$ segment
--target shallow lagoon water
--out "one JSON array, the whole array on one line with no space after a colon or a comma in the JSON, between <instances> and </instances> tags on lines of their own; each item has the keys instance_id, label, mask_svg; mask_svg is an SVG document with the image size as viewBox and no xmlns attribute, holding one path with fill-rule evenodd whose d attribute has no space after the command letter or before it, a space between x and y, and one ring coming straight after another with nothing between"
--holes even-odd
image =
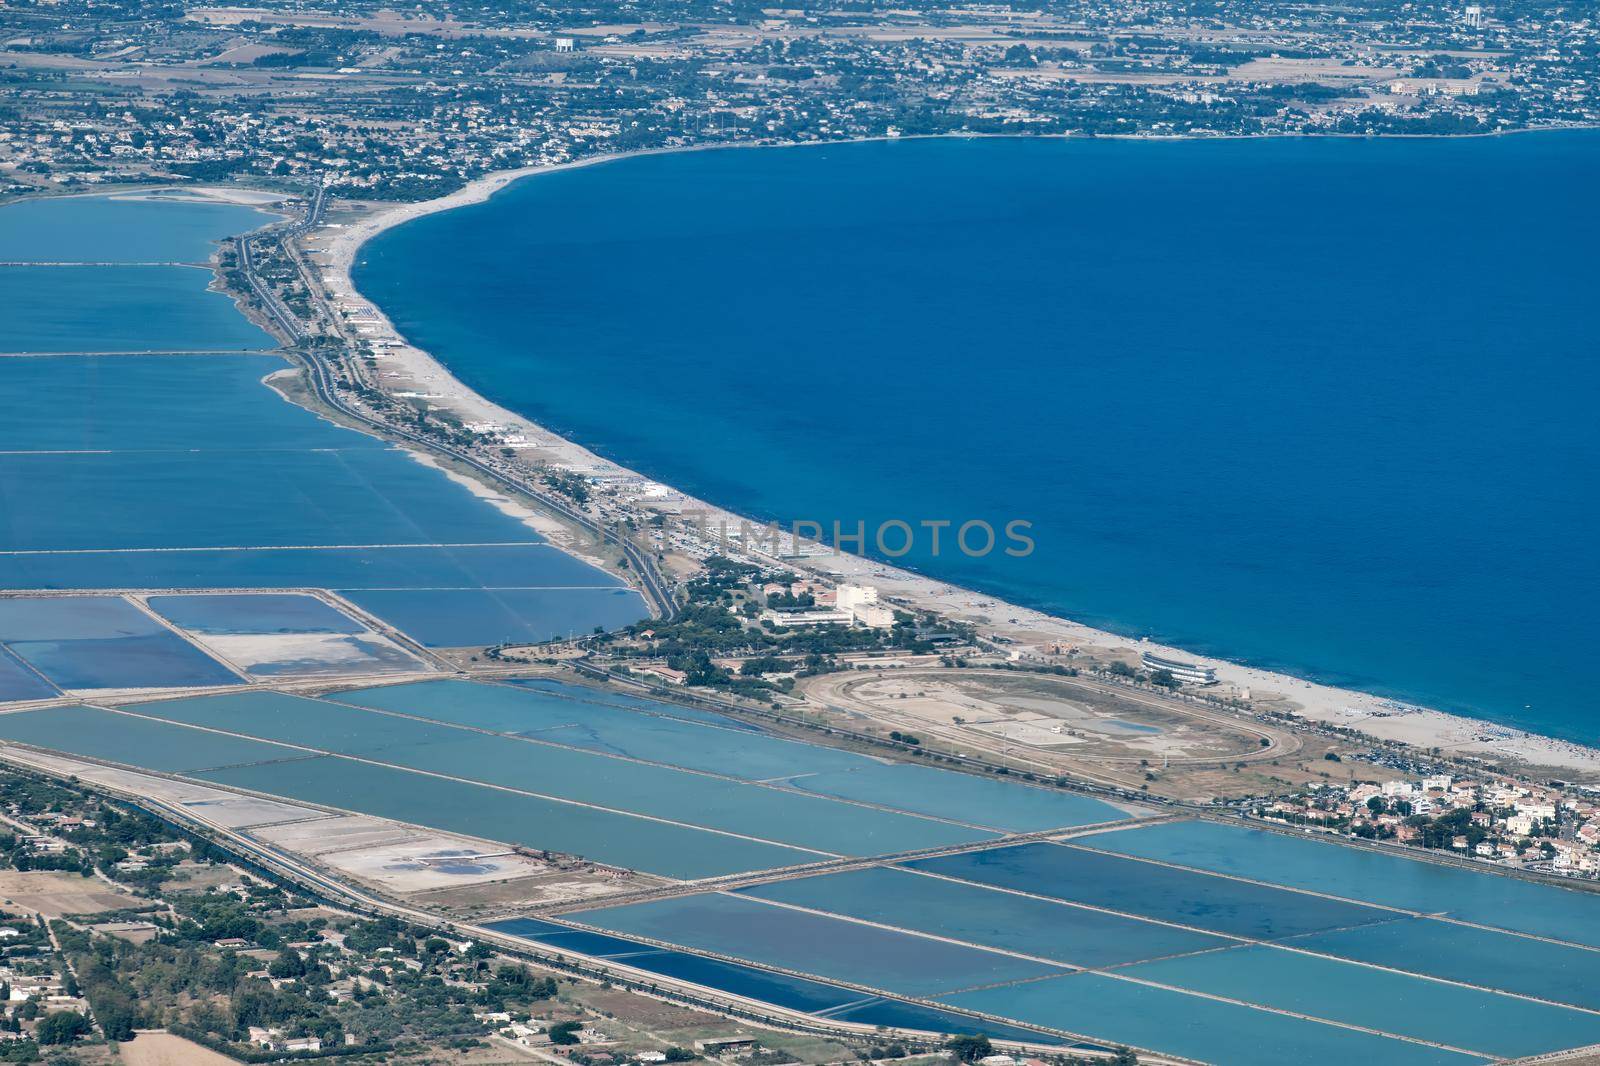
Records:
<instances>
[{"instance_id":1,"label":"shallow lagoon water","mask_svg":"<svg viewBox=\"0 0 1600 1066\"><path fill-rule=\"evenodd\" d=\"M1208 822L1175 822L1137 829L1099 834L1076 841L1078 845L1133 855L1426 913L1438 913L1484 925L1600 947L1600 895L1480 873L1402 857L1259 830Z\"/></svg>"},{"instance_id":2,"label":"shallow lagoon water","mask_svg":"<svg viewBox=\"0 0 1600 1066\"><path fill-rule=\"evenodd\" d=\"M645 614L639 594L596 571L587 577L593 587L438 589L339 589L351 602L381 617L428 647L538 642L587 635L597 627L612 631L640 620Z\"/></svg>"},{"instance_id":3,"label":"shallow lagoon water","mask_svg":"<svg viewBox=\"0 0 1600 1066\"><path fill-rule=\"evenodd\" d=\"M55 598L0 598L0 644L59 689L131 688L237 684L242 679L126 600L112 595Z\"/></svg>"},{"instance_id":4,"label":"shallow lagoon water","mask_svg":"<svg viewBox=\"0 0 1600 1066\"><path fill-rule=\"evenodd\" d=\"M295 587L376 590L377 614L392 611L438 647L537 639L629 623L647 615L643 600L612 577L550 547L536 531L394 447L317 418L267 389L261 378L289 369L288 361L272 355L66 355L0 360L0 528L0 587L23 589ZM192 351L273 347L274 341L242 317L226 296L208 291L209 270L147 263L205 262L223 231L242 232L269 220L257 211L176 198L163 201L78 197L15 203L0 210L0 260L120 264L0 267L0 300L12 313L0 327L0 352ZM478 591L500 583L517 587L501 596Z\"/></svg>"},{"instance_id":5,"label":"shallow lagoon water","mask_svg":"<svg viewBox=\"0 0 1600 1066\"><path fill-rule=\"evenodd\" d=\"M1004 988L977 991L942 997L953 1005L1000 1014L1025 1022L1059 1027L1117 1043L1125 1043L1229 1066L1284 1066L1290 1064L1380 1063L1384 1066L1462 1066L1485 1059L1182 993L1086 973Z\"/></svg>"},{"instance_id":6,"label":"shallow lagoon water","mask_svg":"<svg viewBox=\"0 0 1600 1066\"><path fill-rule=\"evenodd\" d=\"M581 750L556 747L270 692L169 701L132 708L137 713L340 753L364 756L405 767L668 819L826 853L863 855L987 839L989 834L927 819L811 798L755 785L614 758Z\"/></svg>"},{"instance_id":7,"label":"shallow lagoon water","mask_svg":"<svg viewBox=\"0 0 1600 1066\"><path fill-rule=\"evenodd\" d=\"M207 780L487 839L584 856L603 863L675 878L693 879L789 865L814 859L811 853L426 775L331 757L323 757L270 766L242 766L199 774Z\"/></svg>"},{"instance_id":8,"label":"shallow lagoon water","mask_svg":"<svg viewBox=\"0 0 1600 1066\"><path fill-rule=\"evenodd\" d=\"M1017 832L1038 831L1049 828L1113 821L1126 817L1124 812L1106 802L1079 794L1033 787L911 764L874 762L845 772L829 772L793 777L788 783L801 790L864 802L901 806L931 815L960 819L981 811L986 823Z\"/></svg>"},{"instance_id":9,"label":"shallow lagoon water","mask_svg":"<svg viewBox=\"0 0 1600 1066\"><path fill-rule=\"evenodd\" d=\"M295 594L156 595L148 598L148 606L179 627L199 633L220 635L296 633L358 634L366 632L365 626L314 596Z\"/></svg>"},{"instance_id":10,"label":"shallow lagoon water","mask_svg":"<svg viewBox=\"0 0 1600 1066\"><path fill-rule=\"evenodd\" d=\"M58 694L56 689L8 652L0 644L0 701L44 699Z\"/></svg>"},{"instance_id":11,"label":"shallow lagoon water","mask_svg":"<svg viewBox=\"0 0 1600 1066\"><path fill-rule=\"evenodd\" d=\"M848 753L763 735L756 727L710 712L612 690L544 678L492 683L445 679L342 691L329 697L341 702L381 710L391 710L447 722L536 737L610 753L700 768L692 761L681 762L664 756L677 755L695 761L694 745L722 743L735 746L717 749L720 759L733 754L756 760L758 770L771 758L836 757L844 759L856 758ZM701 726L745 735L723 739ZM562 734L571 729L581 729L581 736L569 739ZM723 762L722 772L746 769Z\"/></svg>"},{"instance_id":12,"label":"shallow lagoon water","mask_svg":"<svg viewBox=\"0 0 1600 1066\"><path fill-rule=\"evenodd\" d=\"M587 955L618 960L636 968L692 982L736 995L772 1003L790 1009L874 1025L899 1026L943 1033L985 1033L997 1037L1049 1044L1062 1042L1054 1036L881 997L864 998L859 991L687 953L653 948L649 945L532 919L517 919L491 924L492 929Z\"/></svg>"},{"instance_id":13,"label":"shallow lagoon water","mask_svg":"<svg viewBox=\"0 0 1600 1066\"><path fill-rule=\"evenodd\" d=\"M0 586L22 589L128 587L257 587L268 588L401 589L462 587L507 579L523 586L562 585L576 580L603 581L593 569L546 543L488 548L467 546L405 546L357 549L337 548L207 549L58 553L0 556Z\"/></svg>"},{"instance_id":14,"label":"shallow lagoon water","mask_svg":"<svg viewBox=\"0 0 1600 1066\"><path fill-rule=\"evenodd\" d=\"M0 451L11 452L0 465L0 588L320 587L383 590L373 612L426 629L425 639L442 647L549 636L632 622L646 614L642 600L612 577L548 545L537 532L433 470L373 438L334 426L286 402L259 382L288 363L276 356L125 356L0 359ZM525 587L492 598L471 589L511 583ZM173 411L170 417L150 418L150 410ZM454 613L434 610L453 598ZM489 602L498 615L473 609Z\"/></svg>"},{"instance_id":15,"label":"shallow lagoon water","mask_svg":"<svg viewBox=\"0 0 1600 1066\"><path fill-rule=\"evenodd\" d=\"M1038 899L916 874L893 868L875 868L780 882L740 890L742 894L1054 960L1068 965L1095 968L1162 956L1225 947L1234 942L1222 938Z\"/></svg>"},{"instance_id":16,"label":"shallow lagoon water","mask_svg":"<svg viewBox=\"0 0 1600 1066\"><path fill-rule=\"evenodd\" d=\"M963 988L1041 977L1064 968L781 907L738 895L704 894L583 912L574 919L625 935L631 934L821 977L861 984L894 993L924 997Z\"/></svg>"},{"instance_id":17,"label":"shallow lagoon water","mask_svg":"<svg viewBox=\"0 0 1600 1066\"><path fill-rule=\"evenodd\" d=\"M144 194L40 198L9 204L0 213L0 262L81 262L126 263L163 262L204 263L212 256L217 241L270 224L277 216L249 207L217 202L162 200L157 189Z\"/></svg>"},{"instance_id":18,"label":"shallow lagoon water","mask_svg":"<svg viewBox=\"0 0 1600 1066\"><path fill-rule=\"evenodd\" d=\"M799 765L853 765L862 758L850 753L768 736L747 729L717 728L729 719L673 705L635 698L632 710L606 703L618 693L550 682L540 689L476 683L450 679L342 692L332 696L336 701L503 732L517 733L556 744L755 780L777 777ZM701 721L684 720L683 714L700 714Z\"/></svg>"},{"instance_id":19,"label":"shallow lagoon water","mask_svg":"<svg viewBox=\"0 0 1600 1066\"><path fill-rule=\"evenodd\" d=\"M337 700L501 731L518 732L555 743L761 781L776 781L818 796L854 800L968 824L1019 832L1120 818L1116 808L1087 797L923 767L886 763L866 756L737 729L717 728L732 722L709 713L572 686L545 686L544 691L443 681L343 693ZM615 710L580 700L628 698L646 714Z\"/></svg>"},{"instance_id":20,"label":"shallow lagoon water","mask_svg":"<svg viewBox=\"0 0 1600 1066\"><path fill-rule=\"evenodd\" d=\"M1072 901L1230 935L1267 939L1386 921L1395 916L1391 911L1205 875L1048 843L1037 843L908 862L907 867L964 880Z\"/></svg>"},{"instance_id":21,"label":"shallow lagoon water","mask_svg":"<svg viewBox=\"0 0 1600 1066\"><path fill-rule=\"evenodd\" d=\"M1509 934L1414 917L1392 922L1295 938L1285 941L1289 946L1467 983L1484 984L1511 992L1600 1011L1600 953Z\"/></svg>"},{"instance_id":22,"label":"shallow lagoon water","mask_svg":"<svg viewBox=\"0 0 1600 1066\"><path fill-rule=\"evenodd\" d=\"M290 368L280 355L262 354L225 357L106 356L50 357L8 360L0 373L0 452L87 451L289 451L330 448L383 450L384 442L354 431L338 429L263 388L262 379ZM197 396L197 402L174 402L185 396Z\"/></svg>"},{"instance_id":23,"label":"shallow lagoon water","mask_svg":"<svg viewBox=\"0 0 1600 1066\"><path fill-rule=\"evenodd\" d=\"M1247 946L1195 956L1141 964L1118 971L1127 977L1184 988L1393 1033L1504 1058L1523 1057L1600 1042L1600 1015L1267 947ZM1482 983L1494 982L1494 970L1485 973Z\"/></svg>"},{"instance_id":24,"label":"shallow lagoon water","mask_svg":"<svg viewBox=\"0 0 1600 1066\"><path fill-rule=\"evenodd\" d=\"M11 641L7 647L62 690L161 688L237 685L243 682L237 675L174 633L166 631L138 636L51 641Z\"/></svg>"},{"instance_id":25,"label":"shallow lagoon water","mask_svg":"<svg viewBox=\"0 0 1600 1066\"><path fill-rule=\"evenodd\" d=\"M61 641L141 636L167 632L158 622L121 597L104 595L88 595L52 598L0 597L0 642L27 640Z\"/></svg>"},{"instance_id":26,"label":"shallow lagoon water","mask_svg":"<svg viewBox=\"0 0 1600 1066\"><path fill-rule=\"evenodd\" d=\"M668 703L628 692L596 689L574 685L548 678L514 678L505 680L507 684L527 690L585 702L642 710L653 714L706 723L749 732L763 732L758 726L728 718L715 713L677 704Z\"/></svg>"},{"instance_id":27,"label":"shallow lagoon water","mask_svg":"<svg viewBox=\"0 0 1600 1066\"><path fill-rule=\"evenodd\" d=\"M302 751L273 744L210 733L86 707L68 706L0 715L0 738L96 759L172 773L192 772L208 768L305 758Z\"/></svg>"},{"instance_id":28,"label":"shallow lagoon water","mask_svg":"<svg viewBox=\"0 0 1600 1066\"><path fill-rule=\"evenodd\" d=\"M29 505L10 514L4 545L14 550L210 547L528 542L538 539L525 525L500 513L396 450L239 451L12 455L0 469L0 494Z\"/></svg>"},{"instance_id":29,"label":"shallow lagoon water","mask_svg":"<svg viewBox=\"0 0 1600 1066\"><path fill-rule=\"evenodd\" d=\"M94 267L0 266L0 303L8 312L0 321L0 352L18 353L264 350L277 346L273 338L243 317L226 295L208 290L212 275L206 269L176 266L98 266Z\"/></svg>"}]
</instances>

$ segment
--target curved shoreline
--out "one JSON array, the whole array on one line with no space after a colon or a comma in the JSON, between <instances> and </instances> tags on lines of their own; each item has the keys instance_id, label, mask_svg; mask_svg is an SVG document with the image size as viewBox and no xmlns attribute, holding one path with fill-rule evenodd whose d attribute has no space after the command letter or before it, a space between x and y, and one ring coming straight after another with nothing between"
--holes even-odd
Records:
<instances>
[{"instance_id":1,"label":"curved shoreline","mask_svg":"<svg viewBox=\"0 0 1600 1066\"><path fill-rule=\"evenodd\" d=\"M1290 675L1135 639L1006 602L997 597L869 559L844 554L785 561L785 565L833 580L872 583L888 597L904 599L923 609L971 622L1023 644L1058 643L1094 650L1167 652L1214 667L1220 680L1259 696L1272 692L1293 703L1302 717L1426 749L1600 775L1600 750L1493 722L1405 704L1374 694L1327 685ZM826 147L837 142L771 145L712 145L606 154L564 164L504 171L488 175L449 195L434 200L380 209L332 234L311 260L329 291L358 301L371 311L363 317L376 322L370 338L390 343L382 364L437 406L448 409L466 421L494 422L526 436L557 463L589 476L647 478L560 436L519 413L494 403L464 385L433 355L407 342L385 312L356 288L351 272L362 245L384 231L427 215L482 202L520 179L643 156L744 147ZM696 511L714 528L720 520L735 530L748 518L664 486L672 512Z\"/></svg>"}]
</instances>

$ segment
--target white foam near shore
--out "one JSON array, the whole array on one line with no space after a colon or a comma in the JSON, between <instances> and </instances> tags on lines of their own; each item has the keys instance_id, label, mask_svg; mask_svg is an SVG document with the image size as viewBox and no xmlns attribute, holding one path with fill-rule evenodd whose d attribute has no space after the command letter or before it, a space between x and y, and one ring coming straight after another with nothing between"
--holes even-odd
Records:
<instances>
[{"instance_id":1,"label":"white foam near shore","mask_svg":"<svg viewBox=\"0 0 1600 1066\"><path fill-rule=\"evenodd\" d=\"M1439 711L1402 705L1386 698L1139 641L1004 602L990 596L854 555L830 554L785 561L785 565L837 580L866 581L878 587L883 596L970 623L1024 645L1068 644L1089 651L1164 652L1214 667L1219 681L1262 698L1278 694L1303 717L1417 747L1499 761L1515 761L1575 774L1600 774L1600 749ZM311 258L329 292L361 300L363 338L384 346L379 384L388 390L425 394L431 407L450 411L463 422L493 423L538 444L540 454L553 464L584 475L613 478L635 474L472 392L427 352L407 343L382 311L359 294L350 273L361 245L383 231L426 215L484 201L517 179L603 163L637 153L618 153L555 166L517 169L486 176L447 196L425 202L380 208L354 222L322 231L314 242L319 253ZM669 509L679 512L700 512L708 527L738 530L746 519L705 502L674 493Z\"/></svg>"}]
</instances>

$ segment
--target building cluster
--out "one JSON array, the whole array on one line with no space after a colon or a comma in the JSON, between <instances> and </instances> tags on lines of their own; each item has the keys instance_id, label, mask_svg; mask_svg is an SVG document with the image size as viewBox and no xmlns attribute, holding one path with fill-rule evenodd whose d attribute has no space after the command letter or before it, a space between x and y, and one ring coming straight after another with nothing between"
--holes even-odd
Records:
<instances>
[{"instance_id":1,"label":"building cluster","mask_svg":"<svg viewBox=\"0 0 1600 1066\"><path fill-rule=\"evenodd\" d=\"M1177 0L1131 5L1085 0L1033 5L920 6L723 10L687 21L673 4L588 5L583 11L440 1L400 16L356 3L329 15L270 0L241 17L228 8L143 8L123 0L61 0L0 10L0 74L10 110L0 130L0 191L115 181L246 178L324 181L350 195L401 199L436 195L490 170L565 162L600 152L718 142L789 142L956 132L1184 136L1290 133L1478 132L1596 122L1600 112L1592 87L1600 68L1600 28L1591 17L1559 15L1540 5L1377 2L1352 19L1336 6L1220 0L1201 15Z\"/></svg>"},{"instance_id":2,"label":"building cluster","mask_svg":"<svg viewBox=\"0 0 1600 1066\"><path fill-rule=\"evenodd\" d=\"M759 614L761 624L776 627L860 626L877 629L891 629L897 620L894 609L880 601L876 587L845 583L831 589L815 581L799 580L788 583L769 583L762 588L768 604Z\"/></svg>"},{"instance_id":3,"label":"building cluster","mask_svg":"<svg viewBox=\"0 0 1600 1066\"><path fill-rule=\"evenodd\" d=\"M1269 819L1332 830L1356 837L1449 852L1507 866L1592 878L1600 877L1600 803L1586 794L1560 787L1498 777L1466 778L1434 772L1418 778L1356 783L1346 787L1323 787L1304 797L1274 801L1255 812Z\"/></svg>"},{"instance_id":4,"label":"building cluster","mask_svg":"<svg viewBox=\"0 0 1600 1066\"><path fill-rule=\"evenodd\" d=\"M10 918L0 923L0 1045L36 1039L39 1023L53 1013L71 1013L85 1019L92 1018L89 1006L80 993L64 960L55 950L45 930L35 922L27 919Z\"/></svg>"}]
</instances>

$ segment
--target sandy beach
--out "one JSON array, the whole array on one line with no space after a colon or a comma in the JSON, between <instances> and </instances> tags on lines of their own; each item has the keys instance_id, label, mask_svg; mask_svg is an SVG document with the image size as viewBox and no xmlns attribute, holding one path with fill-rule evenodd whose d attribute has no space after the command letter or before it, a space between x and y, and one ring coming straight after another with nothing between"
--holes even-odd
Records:
<instances>
[{"instance_id":1,"label":"sandy beach","mask_svg":"<svg viewBox=\"0 0 1600 1066\"><path fill-rule=\"evenodd\" d=\"M1002 636L1022 648L1061 645L1092 651L1159 651L1214 667L1223 686L1248 691L1256 700L1279 696L1305 718L1426 749L1557 770L1567 776L1600 776L1600 749L1289 676L1135 640L1004 602L990 596L850 554L782 560L784 565L835 580L861 581L877 586L885 597L979 625L984 633ZM525 438L540 460L589 476L643 478L486 399L464 386L428 353L407 343L380 309L360 295L350 275L361 246L381 232L423 216L481 202L514 181L536 175L605 163L628 154L598 156L569 164L513 170L486 176L453 194L427 202L380 207L354 221L321 229L304 243L329 292L338 302L363 306L363 338L384 346L379 364L379 385L387 391L422 399L433 408L447 410L466 423L492 423ZM737 530L747 519L660 485L650 495L650 507L672 514L700 513L709 527Z\"/></svg>"}]
</instances>

